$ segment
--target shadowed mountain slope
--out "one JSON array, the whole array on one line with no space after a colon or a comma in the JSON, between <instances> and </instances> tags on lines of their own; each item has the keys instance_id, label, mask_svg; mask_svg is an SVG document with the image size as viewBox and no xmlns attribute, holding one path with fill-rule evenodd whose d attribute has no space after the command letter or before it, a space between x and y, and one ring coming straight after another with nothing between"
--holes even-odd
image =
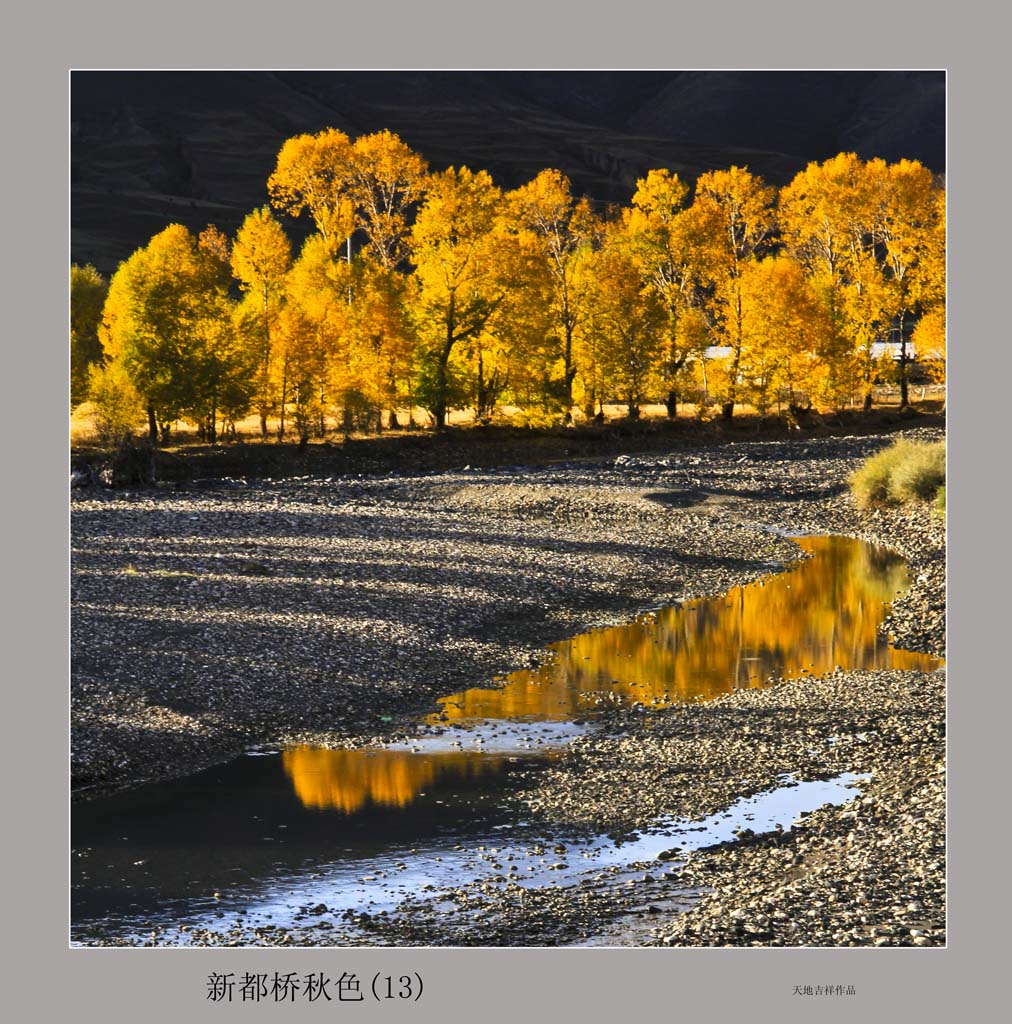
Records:
<instances>
[{"instance_id":1,"label":"shadowed mountain slope","mask_svg":"<svg viewBox=\"0 0 1012 1024\"><path fill-rule=\"evenodd\" d=\"M198 231L210 221L232 234L248 211L267 202L266 181L285 138L334 126L353 136L389 127L439 169L454 164L488 169L503 187L516 187L547 167L557 167L572 178L576 189L600 202L628 202L637 178L653 167L665 166L692 180L706 170L742 164L780 185L806 164L846 149L865 157L918 158L936 171L944 171L944 74L940 72L517 72L151 72L73 72L71 94L71 253L74 263L92 262L106 274L169 222L178 221ZM309 228L286 224L298 242Z\"/></svg>"}]
</instances>

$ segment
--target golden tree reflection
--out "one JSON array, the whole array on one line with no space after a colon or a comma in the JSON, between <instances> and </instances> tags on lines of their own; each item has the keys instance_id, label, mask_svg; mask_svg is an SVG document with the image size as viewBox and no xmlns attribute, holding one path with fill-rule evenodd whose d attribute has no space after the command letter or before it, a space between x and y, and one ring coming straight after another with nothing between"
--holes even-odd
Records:
<instances>
[{"instance_id":1,"label":"golden tree reflection","mask_svg":"<svg viewBox=\"0 0 1012 1024\"><path fill-rule=\"evenodd\" d=\"M586 713L603 699L658 705L710 698L737 688L762 686L769 678L825 673L835 669L935 669L941 662L931 656L894 649L876 635L890 602L907 587L904 560L887 550L844 537L804 537L796 542L814 556L789 571L731 591L726 596L690 601L641 618L628 625L595 631L552 646L553 658L537 669L510 673L502 689L472 689L442 698L442 711L429 722L474 718L566 719Z\"/></svg>"},{"instance_id":2,"label":"golden tree reflection","mask_svg":"<svg viewBox=\"0 0 1012 1024\"><path fill-rule=\"evenodd\" d=\"M497 771L505 758L458 751L423 755L405 751L377 750L331 750L300 745L282 752L282 763L286 774L291 778L296 794L304 806L321 809L335 809L351 814L370 804L401 808L409 804L440 776L450 774L465 776Z\"/></svg>"},{"instance_id":3,"label":"golden tree reflection","mask_svg":"<svg viewBox=\"0 0 1012 1024\"><path fill-rule=\"evenodd\" d=\"M538 669L510 673L503 689L470 689L441 699L442 710L426 719L427 725L460 719L519 719L562 720L586 715L599 701L621 700L654 706L710 698L740 687L759 687L772 677L825 674L835 669L934 669L942 663L931 656L894 649L877 635L890 601L905 589L907 582L904 560L887 550L841 536L798 538L798 544L813 555L790 570L715 598L696 599L641 618L625 626L598 630L552 646L553 658ZM421 754L402 750L328 750L303 746L283 752L283 766L304 806L353 813L370 804L403 809L443 775L465 776L498 771L506 757L459 751Z\"/></svg>"}]
</instances>

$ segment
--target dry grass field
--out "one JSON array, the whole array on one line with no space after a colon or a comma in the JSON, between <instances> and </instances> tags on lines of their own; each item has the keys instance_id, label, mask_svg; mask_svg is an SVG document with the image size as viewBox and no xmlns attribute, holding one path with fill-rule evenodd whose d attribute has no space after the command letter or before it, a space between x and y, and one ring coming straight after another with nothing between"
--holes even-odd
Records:
<instances>
[{"instance_id":1,"label":"dry grass field","mask_svg":"<svg viewBox=\"0 0 1012 1024\"><path fill-rule=\"evenodd\" d=\"M93 447L98 444L94 407L86 402L74 409L68 418L71 448ZM911 386L910 395L914 409L925 412L939 412L944 407L945 389L943 385ZM875 408L881 411L899 409L899 388L882 386L875 389ZM526 417L521 409L505 405L498 411L494 423L503 426L527 426ZM259 416L251 415L237 423L237 440L257 441L260 436ZM200 443L197 431L192 424L181 421L173 425L173 445ZM659 403L641 406L641 421L660 423L666 419L665 407ZM447 417L451 427L466 427L475 423L473 410L455 410ZM605 419L607 423L620 423L626 420L625 405L605 403L604 407ZM412 412L412 421L417 429L431 429L433 418L424 409L416 408ZM697 406L691 402L679 406L678 421L694 422L698 416ZM344 437L339 420L332 418L327 420L327 434L331 439ZM756 411L751 405L739 404L736 408L736 417L755 417ZM268 441L277 441L278 418L268 419ZM146 422L138 420L135 433L139 438L146 433ZM578 424L587 422L581 410L574 409L574 421ZM398 418L402 424L407 422L407 409L398 410ZM412 433L402 426L396 431L384 430L386 434ZM286 439L295 440L297 435L289 431ZM352 437L366 436L353 432ZM228 438L221 438L222 443L228 443Z\"/></svg>"}]
</instances>

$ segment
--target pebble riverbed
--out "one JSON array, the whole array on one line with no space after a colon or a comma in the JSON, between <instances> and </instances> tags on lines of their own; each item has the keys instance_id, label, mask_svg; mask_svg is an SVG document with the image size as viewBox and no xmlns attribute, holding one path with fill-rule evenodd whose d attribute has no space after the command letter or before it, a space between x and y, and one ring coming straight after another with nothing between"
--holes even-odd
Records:
<instances>
[{"instance_id":1,"label":"pebble riverbed","mask_svg":"<svg viewBox=\"0 0 1012 1024\"><path fill-rule=\"evenodd\" d=\"M536 661L545 644L687 598L724 592L799 557L788 532L848 534L891 547L907 557L911 586L884 627L903 648L944 656L945 604L944 523L925 507L859 512L845 489L847 474L896 435L754 442L541 467L356 478L228 481L203 489L113 491L89 487L72 496L72 781L78 798L193 771L255 745L297 742L354 747L406 737L439 697ZM780 778L823 779L849 772L868 777L846 804L814 810L783 831L751 835L645 867L633 877L603 874L593 885L528 890L521 905L507 888L464 886L370 927L368 943L473 945L580 944L595 935L617 945L939 945L945 942L945 672L843 672L730 694L704 704L652 710L615 709L601 730L574 740L566 756L534 775L521 797L534 812L567 828L588 826L620 835L665 815L698 818L777 785ZM210 931L194 940L206 944L323 944L342 941L340 933L309 928L256 935ZM468 907L467 928L448 927L448 906ZM919 428L903 436L933 441L941 431Z\"/></svg>"}]
</instances>

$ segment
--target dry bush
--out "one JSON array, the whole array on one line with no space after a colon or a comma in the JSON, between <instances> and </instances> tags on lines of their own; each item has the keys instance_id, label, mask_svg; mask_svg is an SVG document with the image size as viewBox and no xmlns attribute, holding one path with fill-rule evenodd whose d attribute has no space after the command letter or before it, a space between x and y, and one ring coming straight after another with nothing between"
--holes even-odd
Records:
<instances>
[{"instance_id":1,"label":"dry bush","mask_svg":"<svg viewBox=\"0 0 1012 1024\"><path fill-rule=\"evenodd\" d=\"M945 442L926 443L912 442L900 439L888 448L868 459L849 479L850 489L859 505L864 508L885 504L896 505L914 501L932 501L945 482Z\"/></svg>"}]
</instances>

